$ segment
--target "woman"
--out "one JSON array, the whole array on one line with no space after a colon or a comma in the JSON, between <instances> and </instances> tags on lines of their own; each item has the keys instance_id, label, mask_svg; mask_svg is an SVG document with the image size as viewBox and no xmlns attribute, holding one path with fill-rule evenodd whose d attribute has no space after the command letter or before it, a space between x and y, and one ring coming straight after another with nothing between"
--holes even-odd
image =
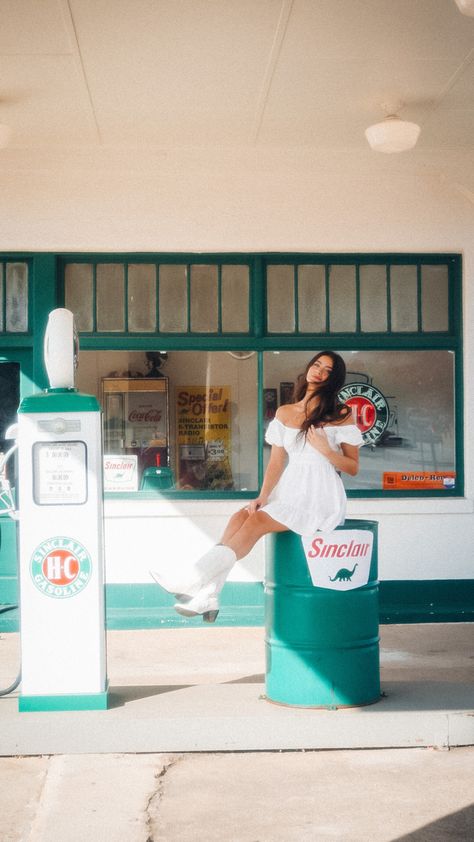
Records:
<instances>
[{"instance_id":1,"label":"woman","mask_svg":"<svg viewBox=\"0 0 474 842\"><path fill-rule=\"evenodd\" d=\"M333 351L322 351L311 359L296 386L294 403L280 407L268 427L265 439L273 447L259 496L231 517L220 542L197 561L185 581L178 585L169 583L159 571L150 573L157 583L177 596L176 611L185 616L203 615L205 621L214 622L219 611L218 596L234 563L248 554L259 538L268 533L291 530L302 535L310 535L319 530L332 530L344 521L346 497L338 471L356 476L359 466L358 448L363 444L362 435L355 424L349 406L338 403L337 394L344 384L346 371L343 359Z\"/></svg>"}]
</instances>

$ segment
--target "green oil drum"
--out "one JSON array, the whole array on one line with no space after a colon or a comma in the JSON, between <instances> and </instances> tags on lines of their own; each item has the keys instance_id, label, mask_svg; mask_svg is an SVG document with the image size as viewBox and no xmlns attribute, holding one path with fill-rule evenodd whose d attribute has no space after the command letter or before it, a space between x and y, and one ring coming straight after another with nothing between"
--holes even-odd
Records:
<instances>
[{"instance_id":1,"label":"green oil drum","mask_svg":"<svg viewBox=\"0 0 474 842\"><path fill-rule=\"evenodd\" d=\"M266 638L266 698L270 701L291 706L332 708L365 705L380 699L378 582L377 575L377 521L347 520L332 535L337 534L337 541L345 540L342 530L363 530L373 535L372 553L366 558L366 565L370 565L366 585L352 587L349 577L357 559L358 545L344 544L338 549L333 545L324 546L322 538L317 540L314 555L318 555L320 545L328 555L324 560L323 586L314 586L300 535L289 531L267 536L265 600ZM342 587L351 589L336 590L338 578L342 580ZM333 576L327 573L328 565L333 567ZM352 556L349 561L344 555Z\"/></svg>"}]
</instances>

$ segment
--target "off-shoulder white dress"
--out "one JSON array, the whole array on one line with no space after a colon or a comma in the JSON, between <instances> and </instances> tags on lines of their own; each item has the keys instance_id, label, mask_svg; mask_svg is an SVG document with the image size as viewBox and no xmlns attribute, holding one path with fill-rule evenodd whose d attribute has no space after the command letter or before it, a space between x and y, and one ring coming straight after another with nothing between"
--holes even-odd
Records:
<instances>
[{"instance_id":1,"label":"off-shoulder white dress","mask_svg":"<svg viewBox=\"0 0 474 842\"><path fill-rule=\"evenodd\" d=\"M306 442L303 434L299 435L300 430L285 425L277 419L273 419L268 426L265 439L268 444L284 447L288 454L288 462L277 484L270 494L268 502L261 510L296 533L309 536L318 530L328 531L333 529L344 521L346 509L346 494L340 477L331 463L318 451ZM333 450L341 453L341 443L363 446L363 438L357 426L353 424L343 425L325 425L323 429Z\"/></svg>"}]
</instances>

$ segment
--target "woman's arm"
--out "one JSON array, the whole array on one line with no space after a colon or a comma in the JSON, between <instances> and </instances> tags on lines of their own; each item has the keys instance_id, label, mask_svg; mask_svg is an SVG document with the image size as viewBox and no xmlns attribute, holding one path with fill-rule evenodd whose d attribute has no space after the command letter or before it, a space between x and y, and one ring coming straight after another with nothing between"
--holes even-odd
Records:
<instances>
[{"instance_id":1,"label":"woman's arm","mask_svg":"<svg viewBox=\"0 0 474 842\"><path fill-rule=\"evenodd\" d=\"M359 449L357 446L344 443L341 444L342 454L333 450L330 446L324 430L312 427L308 430L307 437L308 443L326 457L336 470L355 476L358 472L359 468Z\"/></svg>"},{"instance_id":2,"label":"woman's arm","mask_svg":"<svg viewBox=\"0 0 474 842\"><path fill-rule=\"evenodd\" d=\"M252 514L267 503L269 495L277 483L281 476L285 467L287 455L285 448L273 445L271 451L270 459L266 469L261 489L257 498L249 502L248 511Z\"/></svg>"}]
</instances>

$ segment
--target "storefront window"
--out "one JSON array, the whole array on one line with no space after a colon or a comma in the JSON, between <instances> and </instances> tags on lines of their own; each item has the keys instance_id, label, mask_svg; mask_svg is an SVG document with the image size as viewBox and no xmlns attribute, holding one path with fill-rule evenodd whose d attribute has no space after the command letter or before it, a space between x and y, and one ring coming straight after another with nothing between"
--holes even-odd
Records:
<instances>
[{"instance_id":1,"label":"storefront window","mask_svg":"<svg viewBox=\"0 0 474 842\"><path fill-rule=\"evenodd\" d=\"M348 379L339 399L350 404L365 439L358 477L343 476L345 486L355 496L397 493L462 494L462 408L460 404L462 347L461 260L458 255L336 254L172 255L125 257L118 255L73 256L60 263L63 303L75 314L81 345L79 387L98 396L105 410L104 441L107 455L136 460L136 488L145 488L154 468L168 474L169 487L182 492L254 493L259 487L270 448L262 446L262 433L280 404L290 401L296 377L317 348L339 347L347 363ZM6 263L3 274L3 324L8 321L5 307ZM168 348L167 360L156 350L146 353L146 349Z\"/></svg>"},{"instance_id":2,"label":"storefront window","mask_svg":"<svg viewBox=\"0 0 474 842\"><path fill-rule=\"evenodd\" d=\"M183 491L254 491L258 490L257 355L222 352L190 351L153 352L127 351L80 351L77 385L80 390L98 397L104 409L104 446L109 478L116 471L113 490L121 490L120 483L123 479L123 490L135 490L125 474L132 472L137 489L165 488Z\"/></svg>"},{"instance_id":3,"label":"storefront window","mask_svg":"<svg viewBox=\"0 0 474 842\"><path fill-rule=\"evenodd\" d=\"M354 416L366 442L360 453L360 471L356 477L342 476L346 489L366 491L371 490L401 491L422 490L450 490L456 487L455 462L454 383L454 352L442 350L417 351L358 351L341 353L347 365L346 385L340 394L341 400L352 405ZM293 385L311 357L311 352L282 351L264 353L264 390L267 424L280 404L290 402Z\"/></svg>"}]
</instances>

